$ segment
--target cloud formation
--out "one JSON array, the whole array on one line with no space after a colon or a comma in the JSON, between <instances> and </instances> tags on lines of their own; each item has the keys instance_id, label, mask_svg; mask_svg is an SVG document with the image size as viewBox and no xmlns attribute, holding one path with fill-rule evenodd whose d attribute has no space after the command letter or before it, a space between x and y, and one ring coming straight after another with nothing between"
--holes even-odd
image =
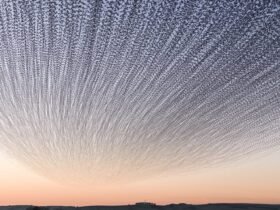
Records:
<instances>
[{"instance_id":1,"label":"cloud formation","mask_svg":"<svg viewBox=\"0 0 280 210\"><path fill-rule=\"evenodd\" d=\"M152 0L144 1L96 1L85 0L77 1L56 0L21 1L3 0L0 6L0 144L18 159L43 174L62 177L71 175L75 178L87 177L87 179L141 177L174 170L190 170L243 157L253 152L262 151L279 145L280 96L280 4L276 1L167 1Z\"/></svg>"}]
</instances>

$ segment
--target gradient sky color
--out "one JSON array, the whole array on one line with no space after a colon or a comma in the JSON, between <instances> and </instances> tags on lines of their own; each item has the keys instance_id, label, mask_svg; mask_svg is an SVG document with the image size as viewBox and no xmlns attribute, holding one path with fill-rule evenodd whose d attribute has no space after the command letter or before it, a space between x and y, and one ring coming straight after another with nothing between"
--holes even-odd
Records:
<instances>
[{"instance_id":1,"label":"gradient sky color","mask_svg":"<svg viewBox=\"0 0 280 210\"><path fill-rule=\"evenodd\" d=\"M158 203L181 202L279 202L279 175L280 112L280 2L271 0L247 1L232 1L145 0L141 1L125 0L68 0L32 1L2 0L0 6L0 147L9 156L1 158L3 174L1 189L4 204L14 195L14 203L74 204L78 205L93 204L128 203L140 200L150 200ZM259 156L264 153L271 155L258 162Z\"/></svg>"},{"instance_id":2,"label":"gradient sky color","mask_svg":"<svg viewBox=\"0 0 280 210\"><path fill-rule=\"evenodd\" d=\"M179 203L192 203L196 204L205 203L231 202L240 203L265 203L280 204L280 152L277 151L273 153L255 157L255 160L249 159L238 163L205 169L186 174L174 174L171 176L153 178L132 183L113 184L109 182L101 185L70 185L66 183L58 183L40 176L29 170L13 159L3 154L0 155L0 205L23 204L46 205L72 205L76 206L95 205L114 205L131 204L141 201L150 201L158 204Z\"/></svg>"}]
</instances>

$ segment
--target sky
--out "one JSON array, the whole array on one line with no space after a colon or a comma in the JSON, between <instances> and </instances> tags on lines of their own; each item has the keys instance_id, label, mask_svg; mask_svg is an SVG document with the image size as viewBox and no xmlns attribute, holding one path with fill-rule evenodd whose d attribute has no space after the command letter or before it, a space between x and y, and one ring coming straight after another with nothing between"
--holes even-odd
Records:
<instances>
[{"instance_id":1,"label":"sky","mask_svg":"<svg viewBox=\"0 0 280 210\"><path fill-rule=\"evenodd\" d=\"M27 1L5 0L0 2L0 134L1 204L71 204L75 205L132 203L141 200L149 200L159 203L188 202L194 203L217 202L252 202L279 203L279 178L280 94L280 3L276 1L189 1L185 0L165 1L161 0L133 1L127 0L79 1L49 0Z\"/></svg>"},{"instance_id":2,"label":"sky","mask_svg":"<svg viewBox=\"0 0 280 210\"><path fill-rule=\"evenodd\" d=\"M280 151L276 151L262 155L258 155L254 161L248 159L229 165L224 165L217 167L208 168L185 174L175 174L168 176L164 176L128 183L115 184L109 183L100 185L84 184L75 185L61 182L57 182L38 175L7 155L1 154L0 159L1 168L0 169L0 205L19 205L23 204L44 205L72 205L76 206L97 205L120 205L133 204L140 201L145 201L154 202L158 204L181 203L189 203L196 204L225 202L236 203L266 203L279 204L280 200L279 196L280 192Z\"/></svg>"}]
</instances>

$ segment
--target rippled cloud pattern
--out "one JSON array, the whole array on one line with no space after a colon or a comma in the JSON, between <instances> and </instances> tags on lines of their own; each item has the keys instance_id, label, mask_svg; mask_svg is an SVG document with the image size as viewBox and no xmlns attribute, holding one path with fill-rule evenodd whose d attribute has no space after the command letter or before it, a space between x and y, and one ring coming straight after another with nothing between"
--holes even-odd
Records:
<instances>
[{"instance_id":1,"label":"rippled cloud pattern","mask_svg":"<svg viewBox=\"0 0 280 210\"><path fill-rule=\"evenodd\" d=\"M190 170L240 158L254 152L274 148L280 144L280 1L223 1L151 0L144 1L122 0L118 1L80 0L35 1L3 0L0 4L0 144L15 157L35 170L48 176L63 176L71 174L74 178L100 179L113 178L143 177L174 170Z\"/></svg>"}]
</instances>

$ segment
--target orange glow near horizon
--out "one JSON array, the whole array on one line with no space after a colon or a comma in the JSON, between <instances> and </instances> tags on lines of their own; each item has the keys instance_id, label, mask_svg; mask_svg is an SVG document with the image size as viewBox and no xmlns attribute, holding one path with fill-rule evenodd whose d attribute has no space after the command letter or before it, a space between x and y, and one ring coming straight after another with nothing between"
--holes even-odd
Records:
<instances>
[{"instance_id":1,"label":"orange glow near horizon","mask_svg":"<svg viewBox=\"0 0 280 210\"><path fill-rule=\"evenodd\" d=\"M245 161L238 165L222 166L198 171L183 175L178 174L168 177L163 177L119 185L110 183L101 185L86 185L73 186L66 183L59 183L46 179L35 174L15 161L1 154L0 157L1 172L0 187L0 205L71 205L76 206L99 205L120 205L131 204L141 201L147 201L154 202L158 204L179 203L190 203L194 204L207 203L271 203L273 204L280 203L280 173L279 152L272 155L261 158L254 162L250 161Z\"/></svg>"}]
</instances>

